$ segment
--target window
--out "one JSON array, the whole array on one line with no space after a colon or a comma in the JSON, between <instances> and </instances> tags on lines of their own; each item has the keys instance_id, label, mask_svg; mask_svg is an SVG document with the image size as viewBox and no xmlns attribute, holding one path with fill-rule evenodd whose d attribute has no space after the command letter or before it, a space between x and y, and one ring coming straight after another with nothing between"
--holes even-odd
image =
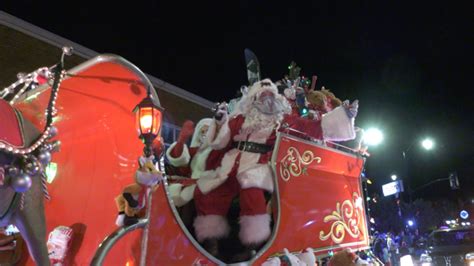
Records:
<instances>
[{"instance_id":1,"label":"window","mask_svg":"<svg viewBox=\"0 0 474 266\"><path fill-rule=\"evenodd\" d=\"M165 145L166 149L167 148L176 140L178 136L180 131L180 127L177 126L166 122L163 123L162 132L162 137L164 141Z\"/></svg>"}]
</instances>

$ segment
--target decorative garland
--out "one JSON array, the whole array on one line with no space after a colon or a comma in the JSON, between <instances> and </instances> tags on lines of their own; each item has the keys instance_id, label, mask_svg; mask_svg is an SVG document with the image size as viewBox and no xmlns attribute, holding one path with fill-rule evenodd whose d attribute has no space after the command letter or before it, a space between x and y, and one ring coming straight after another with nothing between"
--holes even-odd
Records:
<instances>
[{"instance_id":1,"label":"decorative garland","mask_svg":"<svg viewBox=\"0 0 474 266\"><path fill-rule=\"evenodd\" d=\"M45 129L37 140L32 144L28 147L24 148L13 145L0 140L0 151L3 151L7 153L18 155L24 155L29 154L35 151L36 149L44 144L46 140L52 137L51 135L53 135L51 131L55 131L52 126L54 110L59 89L60 84L66 73L62 68L62 64L57 64L55 71L54 80L51 93L46 112L46 122ZM29 87L34 80L32 77L27 79L21 79L5 89L6 90L10 88L10 87L14 88L20 84L29 80L30 84L26 83L24 87L16 94L10 102L11 105L19 96L22 93ZM47 73L51 72L46 68L41 68L36 71L32 73L40 71ZM32 74L28 74L28 76L36 76ZM5 96L9 94L5 94Z\"/></svg>"},{"instance_id":2,"label":"decorative garland","mask_svg":"<svg viewBox=\"0 0 474 266\"><path fill-rule=\"evenodd\" d=\"M36 87L36 84L44 83L51 79L51 70L54 69L54 75L51 93L45 113L46 117L46 123L43 131L37 139L28 147L19 147L0 140L0 152L4 152L13 155L13 161L8 165L4 165L0 166L0 185L9 184L17 193L21 193L20 208L23 209L25 201L25 194L30 188L32 184L32 178L41 174L41 183L43 192L46 199L50 198L47 190L45 168L51 162L51 152L56 151L60 144L59 139L50 143L46 141L57 135L57 129L52 125L54 116L56 112L55 107L58 93L61 82L67 73L63 70L64 62L64 55L72 55L72 48L64 47L60 62L51 68L43 67L27 75L19 75L19 80L0 92L1 98L4 98L15 90L20 84L25 84L12 98L9 102L11 106L26 90Z\"/></svg>"}]
</instances>

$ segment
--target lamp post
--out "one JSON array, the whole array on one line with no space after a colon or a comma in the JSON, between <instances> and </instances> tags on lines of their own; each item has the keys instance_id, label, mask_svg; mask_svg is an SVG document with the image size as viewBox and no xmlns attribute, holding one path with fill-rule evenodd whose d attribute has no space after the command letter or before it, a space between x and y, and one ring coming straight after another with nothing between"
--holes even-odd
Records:
<instances>
[{"instance_id":1,"label":"lamp post","mask_svg":"<svg viewBox=\"0 0 474 266\"><path fill-rule=\"evenodd\" d=\"M136 127L138 135L145 145L143 151L145 156L149 157L153 154L153 150L152 146L153 140L157 137L160 132L162 123L162 112L163 110L161 106L155 102L150 90L148 86L147 95L133 110L136 114ZM146 265L146 254L149 230L149 221L151 213L152 193L152 189L147 189L146 193L148 194L146 206L145 222L142 234L141 250L142 250L140 261L140 266Z\"/></svg>"},{"instance_id":2,"label":"lamp post","mask_svg":"<svg viewBox=\"0 0 474 266\"><path fill-rule=\"evenodd\" d=\"M424 149L427 150L431 150L435 147L435 143L434 140L428 137L425 138L419 142L420 146ZM410 144L410 145L406 150L402 152L403 158L404 159L406 159L407 155L408 152L416 141L415 141Z\"/></svg>"},{"instance_id":3,"label":"lamp post","mask_svg":"<svg viewBox=\"0 0 474 266\"><path fill-rule=\"evenodd\" d=\"M146 157L153 155L152 149L152 145L153 141L158 135L160 131L162 123L162 107L155 103L151 94L148 92L147 96L133 109L136 114L136 127L139 138L144 142L145 146L143 151Z\"/></svg>"},{"instance_id":4,"label":"lamp post","mask_svg":"<svg viewBox=\"0 0 474 266\"><path fill-rule=\"evenodd\" d=\"M428 137L427 137L418 142L421 147L425 150L429 151L435 148L435 143L433 139ZM417 141L416 140L411 143L411 144L406 150L402 152L403 158L404 173L403 173L406 180L407 181L408 181L407 176L408 178L408 165L407 156L408 152L411 148ZM413 192L410 187L410 182L406 182L408 186L409 197L409 201L411 204L412 200L412 196Z\"/></svg>"}]
</instances>

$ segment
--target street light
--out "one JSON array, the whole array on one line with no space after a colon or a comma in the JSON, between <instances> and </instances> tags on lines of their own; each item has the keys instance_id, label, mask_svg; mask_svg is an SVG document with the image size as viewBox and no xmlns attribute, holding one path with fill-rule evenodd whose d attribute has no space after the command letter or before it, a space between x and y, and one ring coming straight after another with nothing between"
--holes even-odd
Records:
<instances>
[{"instance_id":1,"label":"street light","mask_svg":"<svg viewBox=\"0 0 474 266\"><path fill-rule=\"evenodd\" d=\"M145 143L144 152L145 156L148 157L152 155L152 145L153 141L158 135L160 131L162 123L162 108L155 102L149 92L146 97L133 109L136 114L136 125L137 133L139 137Z\"/></svg>"},{"instance_id":2,"label":"street light","mask_svg":"<svg viewBox=\"0 0 474 266\"><path fill-rule=\"evenodd\" d=\"M420 142L419 143L423 149L428 150L428 151L434 149L435 143L433 139L431 138L425 138ZM406 150L402 152L403 158L406 159L406 155L411 148L415 142L412 142L412 143Z\"/></svg>"},{"instance_id":3,"label":"street light","mask_svg":"<svg viewBox=\"0 0 474 266\"><path fill-rule=\"evenodd\" d=\"M381 131L379 129L375 128L371 128L364 132L363 139L364 143L368 145L373 146L380 144L383 140L383 135Z\"/></svg>"},{"instance_id":4,"label":"street light","mask_svg":"<svg viewBox=\"0 0 474 266\"><path fill-rule=\"evenodd\" d=\"M422 147L427 150L432 150L434 147L434 142L433 140L429 138L425 138L421 143Z\"/></svg>"},{"instance_id":5,"label":"street light","mask_svg":"<svg viewBox=\"0 0 474 266\"><path fill-rule=\"evenodd\" d=\"M405 178L408 177L408 167L407 154L408 152L416 141L413 141L410 145L406 150L402 152L403 158L404 169L404 173L403 174ZM429 151L433 149L435 145L434 140L430 138L426 138L419 142L422 148ZM411 204L412 200L412 195L414 191L412 189L411 191L410 185L411 184L407 183L408 187L409 197L409 201Z\"/></svg>"},{"instance_id":6,"label":"street light","mask_svg":"<svg viewBox=\"0 0 474 266\"><path fill-rule=\"evenodd\" d=\"M397 175L393 174L392 173L391 178L393 181L397 180Z\"/></svg>"}]
</instances>

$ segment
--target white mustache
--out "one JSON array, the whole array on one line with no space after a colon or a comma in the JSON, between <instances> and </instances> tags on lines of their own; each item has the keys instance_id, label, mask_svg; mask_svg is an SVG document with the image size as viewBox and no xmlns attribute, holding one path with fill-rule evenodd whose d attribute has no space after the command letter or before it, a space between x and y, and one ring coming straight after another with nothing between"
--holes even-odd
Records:
<instances>
[{"instance_id":1,"label":"white mustache","mask_svg":"<svg viewBox=\"0 0 474 266\"><path fill-rule=\"evenodd\" d=\"M261 112L265 114L270 115L281 113L284 109L284 106L282 102L274 97L273 95L267 95L269 96L264 96L257 98L259 99L252 104Z\"/></svg>"}]
</instances>

